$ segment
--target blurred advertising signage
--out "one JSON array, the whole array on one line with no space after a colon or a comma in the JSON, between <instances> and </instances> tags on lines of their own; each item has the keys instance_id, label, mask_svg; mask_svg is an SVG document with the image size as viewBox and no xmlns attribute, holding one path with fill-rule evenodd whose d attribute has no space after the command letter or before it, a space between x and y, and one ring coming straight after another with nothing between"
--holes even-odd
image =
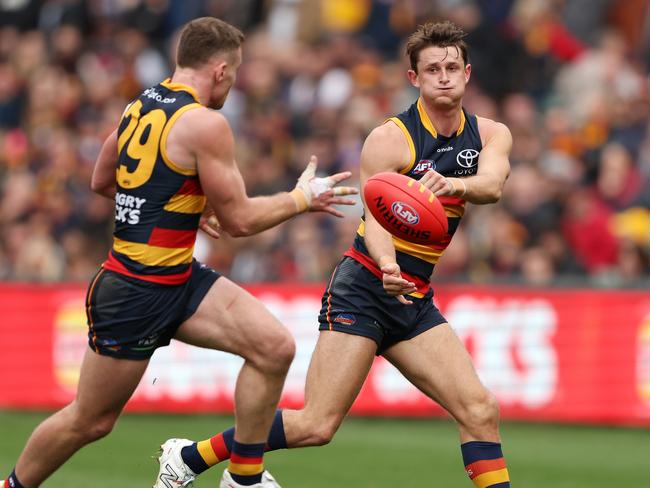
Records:
<instances>
[{"instance_id":1,"label":"blurred advertising signage","mask_svg":"<svg viewBox=\"0 0 650 488\"><path fill-rule=\"evenodd\" d=\"M480 378L500 399L502 417L518 419L650 425L650 298L645 292L558 290L457 286L438 286L435 301L471 353ZM85 288L73 286L41 287L1 284L0 302L3 312L0 322L0 339L6 348L1 358L0 407L25 408L55 408L72 400L78 379L79 365L87 347L84 302ZM242 360L235 356L175 343L157 351L128 408L140 411L191 412L231 412L234 385ZM285 387L281 405L294 408L302 406L305 377L318 334L316 317L320 308L322 285L257 285L247 287L292 331L298 348ZM442 415L442 410L413 387L390 363L378 357L351 411L358 415Z\"/></svg>"}]
</instances>

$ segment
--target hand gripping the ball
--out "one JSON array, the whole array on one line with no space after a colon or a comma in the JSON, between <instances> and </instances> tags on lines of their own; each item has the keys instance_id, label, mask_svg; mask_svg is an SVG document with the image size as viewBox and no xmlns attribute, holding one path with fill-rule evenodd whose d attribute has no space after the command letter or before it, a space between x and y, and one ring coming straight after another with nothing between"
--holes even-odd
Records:
<instances>
[{"instance_id":1,"label":"hand gripping the ball","mask_svg":"<svg viewBox=\"0 0 650 488\"><path fill-rule=\"evenodd\" d=\"M294 200L299 213L306 211L316 212L318 211L325 212L338 217L342 217L345 215L331 205L355 205L355 200L341 198L346 195L358 194L358 189L346 186L335 186L339 183L347 179L351 176L351 172L347 171L338 173L325 177L315 177L317 165L317 157L312 155L306 168L299 178L295 188L290 193Z\"/></svg>"}]
</instances>

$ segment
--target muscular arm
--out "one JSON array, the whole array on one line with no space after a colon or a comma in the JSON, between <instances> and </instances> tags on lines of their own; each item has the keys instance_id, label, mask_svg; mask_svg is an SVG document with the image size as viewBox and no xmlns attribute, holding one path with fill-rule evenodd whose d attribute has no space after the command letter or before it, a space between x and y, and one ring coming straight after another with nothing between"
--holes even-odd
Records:
<instances>
[{"instance_id":1,"label":"muscular arm","mask_svg":"<svg viewBox=\"0 0 650 488\"><path fill-rule=\"evenodd\" d=\"M118 152L117 149L117 131L115 130L108 136L103 145L97 158L91 179L91 187L92 191L111 199L115 198L116 190L116 176Z\"/></svg>"},{"instance_id":2,"label":"muscular arm","mask_svg":"<svg viewBox=\"0 0 650 488\"><path fill-rule=\"evenodd\" d=\"M228 123L220 114L206 110L197 110L189 123L196 127L195 150L198 172L202 187L221 226L225 231L234 236L250 235L272 227L298 214L298 208L294 199L287 191L275 195L250 198L247 194L242 176L234 159L234 138Z\"/></svg>"},{"instance_id":3,"label":"muscular arm","mask_svg":"<svg viewBox=\"0 0 650 488\"><path fill-rule=\"evenodd\" d=\"M221 228L233 236L244 236L257 233L279 224L304 211L323 211L339 217L344 215L331 205L353 205L354 201L341 196L359 192L354 188L341 186L333 188L336 184L350 176L350 172L340 173L323 178L313 178L316 167L316 160L314 156L292 192L283 192L270 196L262 196L251 198L247 195L243 179L234 158L234 137L226 119L216 112L207 109L191 110L183 116L187 118L183 123L188 137L188 143L194 153L201 185L218 220Z\"/></svg>"},{"instance_id":4,"label":"muscular arm","mask_svg":"<svg viewBox=\"0 0 650 488\"><path fill-rule=\"evenodd\" d=\"M512 137L508 128L504 125L485 118L479 118L479 127L484 144L479 156L477 174L466 178L447 178L437 173L425 176L420 182L427 186L438 196L448 195L459 196L469 202L477 204L485 204L497 202L501 197L503 187L510 171L509 156L512 145Z\"/></svg>"},{"instance_id":5,"label":"muscular arm","mask_svg":"<svg viewBox=\"0 0 650 488\"><path fill-rule=\"evenodd\" d=\"M394 123L389 122L374 129L367 138L362 149L360 165L360 177L362 188L368 178L375 174L387 171L398 172L406 166L410 156L409 148L402 132ZM415 292L415 285L402 278L396 260L396 254L391 234L382 227L375 219L364 201L365 229L365 243L370 255L384 273L383 286L389 294L396 295L401 302L407 304L412 302L405 299L402 295Z\"/></svg>"}]
</instances>

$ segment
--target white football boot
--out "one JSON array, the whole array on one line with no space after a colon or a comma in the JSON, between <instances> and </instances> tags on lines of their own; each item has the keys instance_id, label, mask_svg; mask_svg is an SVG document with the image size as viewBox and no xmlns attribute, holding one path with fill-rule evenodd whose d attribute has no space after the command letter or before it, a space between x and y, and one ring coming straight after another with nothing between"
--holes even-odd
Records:
<instances>
[{"instance_id":1,"label":"white football boot","mask_svg":"<svg viewBox=\"0 0 650 488\"><path fill-rule=\"evenodd\" d=\"M181 456L181 452L182 448L193 444L193 441L186 439L170 439L161 445L160 452L158 459L160 466L158 475L152 488L171 488L192 487L195 480L196 475L184 462Z\"/></svg>"},{"instance_id":2,"label":"white football boot","mask_svg":"<svg viewBox=\"0 0 650 488\"><path fill-rule=\"evenodd\" d=\"M220 484L220 488L282 488L268 471L263 471L261 482L256 484L247 486L239 484L233 480L231 475L227 468L223 473L222 478Z\"/></svg>"}]
</instances>

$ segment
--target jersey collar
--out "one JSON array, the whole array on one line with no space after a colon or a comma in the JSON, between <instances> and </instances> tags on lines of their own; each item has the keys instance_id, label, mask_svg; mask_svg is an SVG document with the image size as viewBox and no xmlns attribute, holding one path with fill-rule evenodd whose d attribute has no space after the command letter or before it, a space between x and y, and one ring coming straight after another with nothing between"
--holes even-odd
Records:
<instances>
[{"instance_id":1,"label":"jersey collar","mask_svg":"<svg viewBox=\"0 0 650 488\"><path fill-rule=\"evenodd\" d=\"M417 101L417 107L422 123L427 130L434 138L438 138L437 131L433 125L423 105L421 97ZM465 126L466 119L465 115L464 110L461 110L460 119L460 123L456 133L456 136L460 135L463 131Z\"/></svg>"},{"instance_id":2,"label":"jersey collar","mask_svg":"<svg viewBox=\"0 0 650 488\"><path fill-rule=\"evenodd\" d=\"M172 82L170 77L166 79L159 84L173 91L185 91L189 93L194 99L198 103L200 104L198 94L195 88L188 85L176 82Z\"/></svg>"}]
</instances>

